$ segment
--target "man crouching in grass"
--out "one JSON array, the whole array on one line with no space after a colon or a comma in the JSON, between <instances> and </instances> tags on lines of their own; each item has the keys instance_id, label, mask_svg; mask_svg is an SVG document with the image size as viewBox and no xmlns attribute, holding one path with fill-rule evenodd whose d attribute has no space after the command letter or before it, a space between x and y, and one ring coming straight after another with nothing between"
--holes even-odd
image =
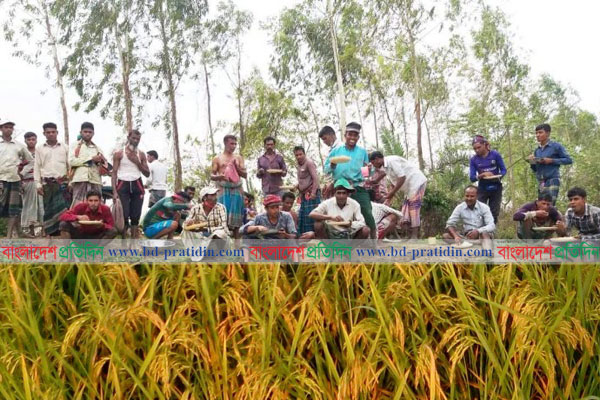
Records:
<instances>
[{"instance_id":1,"label":"man crouching in grass","mask_svg":"<svg viewBox=\"0 0 600 400\"><path fill-rule=\"evenodd\" d=\"M158 201L146 214L143 221L143 230L145 235L151 239L157 239L165 236L169 239L173 238L175 232L179 226L181 217L180 211L185 210L190 208L190 203L191 198L189 194L184 191L181 191L171 196L165 197Z\"/></svg>"},{"instance_id":2,"label":"man crouching in grass","mask_svg":"<svg viewBox=\"0 0 600 400\"><path fill-rule=\"evenodd\" d=\"M94 190L89 190L86 196L86 201L76 204L72 209L68 210L61 215L59 227L62 239L113 239L117 234L114 224L112 214L108 206L101 204L101 192Z\"/></svg>"}]
</instances>

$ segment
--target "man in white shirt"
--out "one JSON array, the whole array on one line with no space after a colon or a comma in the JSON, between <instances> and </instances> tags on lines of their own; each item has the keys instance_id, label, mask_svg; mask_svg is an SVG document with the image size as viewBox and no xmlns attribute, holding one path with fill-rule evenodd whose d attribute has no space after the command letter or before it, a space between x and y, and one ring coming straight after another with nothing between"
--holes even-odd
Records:
<instances>
[{"instance_id":1,"label":"man in white shirt","mask_svg":"<svg viewBox=\"0 0 600 400\"><path fill-rule=\"evenodd\" d=\"M370 230L366 225L359 203L348 196L355 190L346 179L342 178L336 181L334 185L334 197L324 201L308 215L315 220L315 237L321 239L365 239L370 237Z\"/></svg>"},{"instance_id":2,"label":"man in white shirt","mask_svg":"<svg viewBox=\"0 0 600 400\"><path fill-rule=\"evenodd\" d=\"M24 145L13 140L12 137L15 123L9 120L0 121L0 129L2 133L2 137L0 141L0 218L7 218L7 238L10 239L18 236L19 226L19 217L22 211L21 180L18 171L19 164L26 161L33 162L33 159Z\"/></svg>"},{"instance_id":3,"label":"man in white shirt","mask_svg":"<svg viewBox=\"0 0 600 400\"><path fill-rule=\"evenodd\" d=\"M68 172L69 166L68 161L69 155L69 151L67 146L58 142L57 138L58 134L57 125L51 121L43 125L43 131L46 138L46 142L37 146L36 151L34 170L34 178L38 193L43 196L44 218L44 230L46 235L53 236L59 235L60 216L69 209L71 202L71 194L68 188Z\"/></svg>"},{"instance_id":4,"label":"man in white shirt","mask_svg":"<svg viewBox=\"0 0 600 400\"><path fill-rule=\"evenodd\" d=\"M394 231L398 225L398 221L402 220L402 213L399 211L393 208L381 203L372 202L372 210L374 219L377 226L378 238L380 240L386 237L388 233L390 233Z\"/></svg>"},{"instance_id":5,"label":"man in white shirt","mask_svg":"<svg viewBox=\"0 0 600 400\"><path fill-rule=\"evenodd\" d=\"M375 151L370 154L369 160L375 168L379 168L383 167L390 182L393 186L386 196L385 204L389 206L396 193L400 191L404 194L405 198L402 210L404 220L403 223L410 224L411 235L411 239L417 239L419 234L420 224L420 212L428 178L420 171L416 165L412 165L407 159L395 155L385 156L379 151ZM382 175L379 179L383 179ZM375 184L378 182L371 182Z\"/></svg>"},{"instance_id":6,"label":"man in white shirt","mask_svg":"<svg viewBox=\"0 0 600 400\"><path fill-rule=\"evenodd\" d=\"M147 151L147 160L149 164L150 175L146 182L146 187L148 187L150 191L150 196L148 206L150 208L161 199L166 196L167 184L167 179L168 169L164 164L158 160L158 154L155 150Z\"/></svg>"},{"instance_id":7,"label":"man in white shirt","mask_svg":"<svg viewBox=\"0 0 600 400\"><path fill-rule=\"evenodd\" d=\"M330 126L326 125L319 132L319 137L322 142L329 147L328 157L332 150L341 145L343 145L341 141L337 137L334 129ZM322 190L322 196L324 199L329 198L333 196L333 190L331 190L331 184L333 183L333 179L332 174L326 174L324 177L324 184Z\"/></svg>"},{"instance_id":8,"label":"man in white shirt","mask_svg":"<svg viewBox=\"0 0 600 400\"><path fill-rule=\"evenodd\" d=\"M484 248L491 248L491 242L495 228L493 216L488 205L477 200L477 187L470 185L465 189L464 196L464 202L460 203L454 210L447 222L446 231L443 235L443 239L448 243L455 243L460 245L465 238L471 241L483 239L482 244ZM458 224L462 225L462 229L458 231Z\"/></svg>"}]
</instances>

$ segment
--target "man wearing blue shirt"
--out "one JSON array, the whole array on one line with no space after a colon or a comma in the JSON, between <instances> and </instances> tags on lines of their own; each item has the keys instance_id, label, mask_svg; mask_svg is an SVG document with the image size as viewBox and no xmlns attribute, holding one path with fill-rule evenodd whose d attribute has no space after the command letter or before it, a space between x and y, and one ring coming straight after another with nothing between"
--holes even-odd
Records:
<instances>
[{"instance_id":1,"label":"man wearing blue shirt","mask_svg":"<svg viewBox=\"0 0 600 400\"><path fill-rule=\"evenodd\" d=\"M359 139L361 129L361 125L355 122L351 122L346 126L345 139L345 144L332 149L325 163L324 170L325 174L332 174L334 181L341 179L346 179L355 189L351 196L351 198L357 201L361 208L361 212L370 231L371 238L375 240L377 232L376 225L372 214L372 210L369 193L364 187L364 179L361 168L369 163L367 151L363 148L356 145ZM331 162L331 158L340 156L347 156L351 158L348 162L336 164Z\"/></svg>"},{"instance_id":2,"label":"man wearing blue shirt","mask_svg":"<svg viewBox=\"0 0 600 400\"><path fill-rule=\"evenodd\" d=\"M539 195L543 192L550 194L552 198L552 205L555 205L558 196L560 185L560 173L559 171L560 165L567 165L572 164L572 159L562 145L549 139L551 128L550 124L540 124L535 128L536 132L536 138L539 143L538 147L533 154L528 157L532 169L535 173L539 184L538 189Z\"/></svg>"}]
</instances>

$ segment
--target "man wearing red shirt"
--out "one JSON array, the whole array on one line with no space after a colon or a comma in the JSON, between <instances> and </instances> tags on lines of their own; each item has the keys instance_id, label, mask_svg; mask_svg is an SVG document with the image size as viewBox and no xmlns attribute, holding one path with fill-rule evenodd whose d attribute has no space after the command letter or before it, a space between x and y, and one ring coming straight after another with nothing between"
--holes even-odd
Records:
<instances>
[{"instance_id":1,"label":"man wearing red shirt","mask_svg":"<svg viewBox=\"0 0 600 400\"><path fill-rule=\"evenodd\" d=\"M61 215L59 228L61 233L61 238L66 239L111 239L115 237L117 232L114 226L113 218L110 210L108 206L101 204L101 193L95 190L90 190L86 196L86 201L75 205L74 207ZM90 221L100 221L97 223L90 223Z\"/></svg>"}]
</instances>

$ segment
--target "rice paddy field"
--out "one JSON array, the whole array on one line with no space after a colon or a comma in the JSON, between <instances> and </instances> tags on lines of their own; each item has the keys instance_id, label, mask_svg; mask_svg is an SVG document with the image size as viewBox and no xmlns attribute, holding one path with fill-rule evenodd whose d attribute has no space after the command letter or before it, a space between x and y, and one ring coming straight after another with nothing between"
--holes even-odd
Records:
<instances>
[{"instance_id":1,"label":"rice paddy field","mask_svg":"<svg viewBox=\"0 0 600 400\"><path fill-rule=\"evenodd\" d=\"M598 339L600 316L600 280L597 266L486 265L380 265L376 264L302 265L151 265L0 265L0 399L498 399L598 399L600 394L600 343Z\"/></svg>"}]
</instances>

